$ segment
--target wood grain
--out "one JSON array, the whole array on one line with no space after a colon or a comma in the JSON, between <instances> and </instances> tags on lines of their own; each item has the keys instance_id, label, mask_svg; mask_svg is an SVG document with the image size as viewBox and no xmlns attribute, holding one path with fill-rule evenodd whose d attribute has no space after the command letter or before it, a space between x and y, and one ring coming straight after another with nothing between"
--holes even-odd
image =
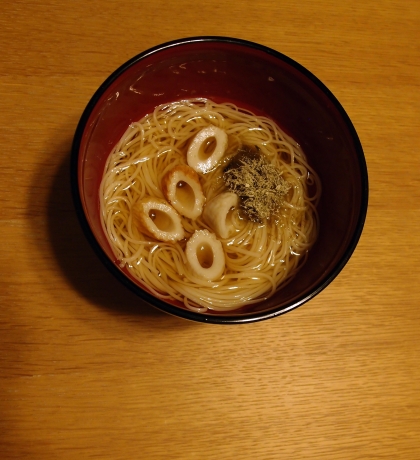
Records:
<instances>
[{"instance_id":1,"label":"wood grain","mask_svg":"<svg viewBox=\"0 0 420 460\"><path fill-rule=\"evenodd\" d=\"M417 460L420 456L420 368L419 364L420 290L419 268L420 256L420 152L420 3L415 0L301 1L247 0L155 2L2 0L0 11L0 198L0 459L13 459L252 459ZM335 281L315 299L295 311L274 320L244 326L226 327L193 324L155 311L119 285L102 266L83 237L70 199L69 160L72 138L79 116L94 91L113 70L139 52L165 41L191 35L226 35L256 41L286 54L308 68L332 90L352 118L366 153L370 182L370 203L364 234L351 260Z\"/></svg>"}]
</instances>

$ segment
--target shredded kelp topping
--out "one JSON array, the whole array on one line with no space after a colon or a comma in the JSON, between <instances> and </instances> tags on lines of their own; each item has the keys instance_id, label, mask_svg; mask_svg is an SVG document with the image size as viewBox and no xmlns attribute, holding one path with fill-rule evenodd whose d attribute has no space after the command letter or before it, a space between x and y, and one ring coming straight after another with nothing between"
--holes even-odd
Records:
<instances>
[{"instance_id":1,"label":"shredded kelp topping","mask_svg":"<svg viewBox=\"0 0 420 460\"><path fill-rule=\"evenodd\" d=\"M242 146L224 170L223 179L228 189L238 195L240 199L240 207L244 214L253 222L262 222L269 218L277 212L284 200L284 197L290 188L290 184L283 178L281 172L264 157L256 147Z\"/></svg>"}]
</instances>

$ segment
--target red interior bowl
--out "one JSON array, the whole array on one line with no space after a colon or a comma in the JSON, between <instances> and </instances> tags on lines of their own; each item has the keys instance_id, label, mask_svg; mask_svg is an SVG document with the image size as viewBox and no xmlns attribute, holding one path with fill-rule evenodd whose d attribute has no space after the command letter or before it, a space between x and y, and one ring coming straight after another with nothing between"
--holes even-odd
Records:
<instances>
[{"instance_id":1,"label":"red interior bowl","mask_svg":"<svg viewBox=\"0 0 420 460\"><path fill-rule=\"evenodd\" d=\"M166 43L141 53L116 70L98 89L87 106L77 127L72 148L71 175L74 201L81 224L88 239L101 260L120 281L150 304L169 313L192 320L213 323L240 323L268 319L297 307L312 298L330 283L342 269L355 249L363 228L368 205L368 175L363 151L355 130L347 114L332 93L310 72L288 57L264 46L242 40L220 37L194 37ZM191 312L179 304L163 302L146 291L124 270L120 270L101 227L98 192L106 158L129 124L141 118L160 104L195 97L206 97L219 102L230 102L271 118L301 145L322 183L322 197L319 204L320 233L306 263L291 282L269 299L246 309L225 313L209 311L203 314Z\"/></svg>"}]
</instances>

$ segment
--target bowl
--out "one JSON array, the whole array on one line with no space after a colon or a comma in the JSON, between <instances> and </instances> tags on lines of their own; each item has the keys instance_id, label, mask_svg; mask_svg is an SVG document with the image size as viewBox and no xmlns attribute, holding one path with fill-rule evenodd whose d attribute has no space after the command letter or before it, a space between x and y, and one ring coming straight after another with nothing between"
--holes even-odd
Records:
<instances>
[{"instance_id":1,"label":"bowl","mask_svg":"<svg viewBox=\"0 0 420 460\"><path fill-rule=\"evenodd\" d=\"M71 182L75 208L86 237L100 259L116 278L147 303L170 314L194 321L220 324L245 323L269 319L290 311L313 298L332 282L349 260L359 240L366 217L368 201L368 176L363 150L354 126L340 103L322 82L300 64L277 51L249 41L224 37L192 37L165 43L140 53L113 72L93 95L82 115L75 133L71 157ZM180 303L161 300L139 284L127 271L119 266L102 228L99 204L99 188L106 160L111 150L130 124L149 113L160 104L197 97L226 101L270 118L302 146L310 164L319 175L322 186L322 194L318 206L320 229L316 242L310 251L307 261L293 279L270 298L247 308L227 312L207 311L203 313L188 310Z\"/></svg>"}]
</instances>

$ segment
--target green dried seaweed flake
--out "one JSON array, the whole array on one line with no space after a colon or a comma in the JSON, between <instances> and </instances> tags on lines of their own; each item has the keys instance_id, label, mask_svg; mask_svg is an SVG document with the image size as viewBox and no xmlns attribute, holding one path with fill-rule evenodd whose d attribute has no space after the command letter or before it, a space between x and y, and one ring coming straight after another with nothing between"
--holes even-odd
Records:
<instances>
[{"instance_id":1,"label":"green dried seaweed flake","mask_svg":"<svg viewBox=\"0 0 420 460\"><path fill-rule=\"evenodd\" d=\"M242 147L225 169L223 176L225 184L229 190L237 194L240 199L240 207L246 216L253 222L261 222L269 218L277 212L283 203L285 195L290 188L290 184L283 178L281 172L273 165L256 149L249 147Z\"/></svg>"}]
</instances>

